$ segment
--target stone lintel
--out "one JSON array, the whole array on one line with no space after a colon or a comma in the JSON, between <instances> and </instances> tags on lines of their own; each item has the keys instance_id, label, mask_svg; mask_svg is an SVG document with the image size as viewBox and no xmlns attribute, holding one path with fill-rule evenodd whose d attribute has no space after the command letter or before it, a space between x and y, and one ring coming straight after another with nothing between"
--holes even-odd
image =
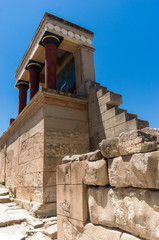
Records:
<instances>
[{"instance_id":1,"label":"stone lintel","mask_svg":"<svg viewBox=\"0 0 159 240\"><path fill-rule=\"evenodd\" d=\"M3 134L0 138L0 146L6 141L9 136L10 136L23 125L25 121L26 121L41 108L46 104L59 106L63 107L76 109L84 111L87 109L87 105L88 103L86 99L85 98L81 98L69 93L62 92L56 91L58 90L53 90L42 88L37 92L37 93L31 100L27 105L24 110L20 113L9 128Z\"/></svg>"}]
</instances>

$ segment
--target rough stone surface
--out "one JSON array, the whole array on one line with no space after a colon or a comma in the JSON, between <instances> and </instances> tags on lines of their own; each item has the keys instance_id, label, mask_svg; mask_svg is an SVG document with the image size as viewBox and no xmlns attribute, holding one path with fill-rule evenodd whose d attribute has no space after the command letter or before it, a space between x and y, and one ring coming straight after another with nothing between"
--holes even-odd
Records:
<instances>
[{"instance_id":1,"label":"rough stone surface","mask_svg":"<svg viewBox=\"0 0 159 240\"><path fill-rule=\"evenodd\" d=\"M121 133L119 137L119 149L120 155L127 155L140 152L148 152L153 151L157 149L157 139L155 135L149 134L138 130L134 130L129 132L123 133Z\"/></svg>"},{"instance_id":2,"label":"rough stone surface","mask_svg":"<svg viewBox=\"0 0 159 240\"><path fill-rule=\"evenodd\" d=\"M143 131L150 134L156 135L158 142L159 140L159 128L155 128L145 127L147 128L143 128L142 131Z\"/></svg>"},{"instance_id":3,"label":"rough stone surface","mask_svg":"<svg viewBox=\"0 0 159 240\"><path fill-rule=\"evenodd\" d=\"M79 155L73 155L69 156L69 155L64 157L62 161L64 163L66 163L76 161L85 161L83 160L90 161L96 161L101 159L102 158L102 154L101 154L100 150L96 150L96 151L83 154Z\"/></svg>"},{"instance_id":4,"label":"rough stone surface","mask_svg":"<svg viewBox=\"0 0 159 240\"><path fill-rule=\"evenodd\" d=\"M131 186L141 188L155 188L159 189L159 151L153 151L155 152L141 153L135 154L127 156L120 156L113 159L109 159L108 162L108 168L110 185L118 188L121 187L126 187Z\"/></svg>"},{"instance_id":5,"label":"rough stone surface","mask_svg":"<svg viewBox=\"0 0 159 240\"><path fill-rule=\"evenodd\" d=\"M125 233L121 232L123 231L113 229L106 227L93 225L92 223L87 223L84 227L83 229L77 228L70 222L65 219L63 219L61 228L61 232L63 232L63 237L62 235L58 233L58 240L141 240L141 238L135 237L129 234Z\"/></svg>"},{"instance_id":6,"label":"rough stone surface","mask_svg":"<svg viewBox=\"0 0 159 240\"><path fill-rule=\"evenodd\" d=\"M106 158L110 158L115 157L120 155L119 150L119 138L117 137L113 138L110 138L102 140L102 141L99 145L99 147L103 156Z\"/></svg>"},{"instance_id":7,"label":"rough stone surface","mask_svg":"<svg viewBox=\"0 0 159 240\"><path fill-rule=\"evenodd\" d=\"M85 172L84 183L88 185L95 185L104 186L108 184L109 183L107 171L106 161L104 160L101 160L93 162L88 162L86 166Z\"/></svg>"},{"instance_id":8,"label":"rough stone surface","mask_svg":"<svg viewBox=\"0 0 159 240\"><path fill-rule=\"evenodd\" d=\"M1 203L0 206L0 240L22 240L29 239L36 240L46 239L44 240L56 239L57 237L57 217L45 218L37 218L33 217L30 213L22 208L21 208L14 202L9 202L7 203ZM3 187L0 187L0 192L8 192L8 190Z\"/></svg>"},{"instance_id":9,"label":"rough stone surface","mask_svg":"<svg viewBox=\"0 0 159 240\"><path fill-rule=\"evenodd\" d=\"M120 189L101 187L97 188L89 187L88 192L88 201L90 217L92 224L100 224L105 226L116 227L131 233L132 234L140 237L145 239L154 240L159 240L159 205L158 201L159 195L159 191L154 191L139 189L128 188L124 189Z\"/></svg>"},{"instance_id":10,"label":"rough stone surface","mask_svg":"<svg viewBox=\"0 0 159 240\"><path fill-rule=\"evenodd\" d=\"M123 233L121 239L122 240L142 240L142 239L131 235L126 233Z\"/></svg>"},{"instance_id":11,"label":"rough stone surface","mask_svg":"<svg viewBox=\"0 0 159 240\"><path fill-rule=\"evenodd\" d=\"M104 139L99 145L99 147L103 156L106 158L111 158L116 157L122 155L128 155L136 153L149 152L156 150L158 145L157 139L155 135L150 134L137 130L133 130L133 131L121 133L119 136L119 137Z\"/></svg>"}]
</instances>

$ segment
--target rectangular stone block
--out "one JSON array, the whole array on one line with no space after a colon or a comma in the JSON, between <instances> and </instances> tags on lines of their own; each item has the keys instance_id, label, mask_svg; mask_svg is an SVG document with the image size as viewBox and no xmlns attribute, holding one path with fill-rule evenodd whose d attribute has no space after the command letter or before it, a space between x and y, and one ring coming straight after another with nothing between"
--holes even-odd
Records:
<instances>
[{"instance_id":1,"label":"rectangular stone block","mask_svg":"<svg viewBox=\"0 0 159 240\"><path fill-rule=\"evenodd\" d=\"M79 221L86 222L87 218L88 218L87 199L87 189L86 185L58 185L57 188L57 213L60 215L69 217Z\"/></svg>"},{"instance_id":2,"label":"rectangular stone block","mask_svg":"<svg viewBox=\"0 0 159 240\"><path fill-rule=\"evenodd\" d=\"M85 184L89 185L104 186L108 184L109 182L107 171L107 167L106 160L102 159L94 162L88 162L85 167L84 182Z\"/></svg>"},{"instance_id":3,"label":"rectangular stone block","mask_svg":"<svg viewBox=\"0 0 159 240\"><path fill-rule=\"evenodd\" d=\"M43 202L46 203L56 202L56 185L53 186L48 187L44 187L43 190Z\"/></svg>"},{"instance_id":4,"label":"rectangular stone block","mask_svg":"<svg viewBox=\"0 0 159 240\"><path fill-rule=\"evenodd\" d=\"M137 119L133 119L131 120L130 120L126 122L122 123L119 125L114 127L115 135L115 136L119 136L119 134L123 132L127 132L132 130L137 129Z\"/></svg>"},{"instance_id":5,"label":"rectangular stone block","mask_svg":"<svg viewBox=\"0 0 159 240\"><path fill-rule=\"evenodd\" d=\"M153 191L134 188L112 188L98 187L100 188L88 187L88 203L91 223L98 224L115 228L119 228L132 234L140 237L144 239L149 239L158 240L159 216L159 204L158 200L159 196L159 191Z\"/></svg>"},{"instance_id":6,"label":"rectangular stone block","mask_svg":"<svg viewBox=\"0 0 159 240\"><path fill-rule=\"evenodd\" d=\"M44 160L44 171L56 171L56 166L62 164L62 159L60 158L49 157L45 157Z\"/></svg>"},{"instance_id":7,"label":"rectangular stone block","mask_svg":"<svg viewBox=\"0 0 159 240\"><path fill-rule=\"evenodd\" d=\"M103 124L105 129L105 130L116 126L125 122L126 122L126 112L122 112L124 113L121 113L109 119L105 120Z\"/></svg>"},{"instance_id":8,"label":"rectangular stone block","mask_svg":"<svg viewBox=\"0 0 159 240\"><path fill-rule=\"evenodd\" d=\"M118 188L121 187L129 187L131 186L139 188L146 188L159 189L159 151L155 151L153 152L145 153L141 153L125 156L120 156L113 159L109 159L108 162L108 171L109 175L110 185Z\"/></svg>"},{"instance_id":9,"label":"rectangular stone block","mask_svg":"<svg viewBox=\"0 0 159 240\"><path fill-rule=\"evenodd\" d=\"M36 202L43 203L43 191L42 187L36 187L38 188L34 187L19 187L19 185L16 189L16 198L30 201L30 202L34 201Z\"/></svg>"},{"instance_id":10,"label":"rectangular stone block","mask_svg":"<svg viewBox=\"0 0 159 240\"><path fill-rule=\"evenodd\" d=\"M56 171L44 171L43 174L43 186L45 190L45 187L49 187L57 185L56 184Z\"/></svg>"},{"instance_id":11,"label":"rectangular stone block","mask_svg":"<svg viewBox=\"0 0 159 240\"><path fill-rule=\"evenodd\" d=\"M99 145L101 152L105 158L111 158L116 157L122 155L128 155L136 153L149 152L156 150L157 150L157 143L158 145L157 139L155 135L147 134L141 131L137 130L135 130L128 132L124 132L119 135L119 137L111 138L104 139Z\"/></svg>"},{"instance_id":12,"label":"rectangular stone block","mask_svg":"<svg viewBox=\"0 0 159 240\"><path fill-rule=\"evenodd\" d=\"M71 165L71 184L79 185L80 183L80 185L84 183L83 182L85 174L86 166L88 162L87 161L83 161L79 162L75 161L76 162L72 162Z\"/></svg>"},{"instance_id":13,"label":"rectangular stone block","mask_svg":"<svg viewBox=\"0 0 159 240\"><path fill-rule=\"evenodd\" d=\"M73 219L65 216L65 217L61 215L58 214L57 217L57 239L60 240L65 240L72 239L72 238L76 239L76 237L77 237L79 233L77 229L76 228L76 227L83 228L84 226L84 222Z\"/></svg>"},{"instance_id":14,"label":"rectangular stone block","mask_svg":"<svg viewBox=\"0 0 159 240\"><path fill-rule=\"evenodd\" d=\"M71 164L69 163L67 164L62 164L56 167L56 184L59 185L71 184Z\"/></svg>"}]
</instances>

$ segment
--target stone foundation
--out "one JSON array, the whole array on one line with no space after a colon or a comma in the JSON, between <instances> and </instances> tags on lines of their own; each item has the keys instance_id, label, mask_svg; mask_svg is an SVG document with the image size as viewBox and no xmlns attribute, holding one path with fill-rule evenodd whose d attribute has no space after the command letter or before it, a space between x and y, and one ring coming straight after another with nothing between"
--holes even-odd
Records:
<instances>
[{"instance_id":1,"label":"stone foundation","mask_svg":"<svg viewBox=\"0 0 159 240\"><path fill-rule=\"evenodd\" d=\"M58 233L58 240L68 240L72 239L77 240L102 239L107 240L111 239L120 240L137 240L141 239L150 240L159 240L159 205L158 200L159 196L158 173L159 166L158 163L159 159L158 142L156 136L137 130L126 133L122 133L116 138L104 140L100 143L100 150L94 152L81 155L67 156L63 159L63 164L57 167L57 199Z\"/></svg>"}]
</instances>

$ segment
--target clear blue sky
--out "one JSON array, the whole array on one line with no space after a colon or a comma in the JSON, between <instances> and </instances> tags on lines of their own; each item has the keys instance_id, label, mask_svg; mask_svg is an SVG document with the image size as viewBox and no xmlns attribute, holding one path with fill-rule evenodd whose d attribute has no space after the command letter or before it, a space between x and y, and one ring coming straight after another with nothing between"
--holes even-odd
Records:
<instances>
[{"instance_id":1,"label":"clear blue sky","mask_svg":"<svg viewBox=\"0 0 159 240\"><path fill-rule=\"evenodd\" d=\"M95 55L95 61L96 81L107 87L110 90L122 94L123 98L123 103L122 108L126 109L131 113L137 114L140 119L148 120L151 127L159 127L159 0L79 0L57 0L29 0L25 1L21 0L1 0L0 7L0 28L1 32L0 43L0 110L0 136L8 127L10 118L16 118L18 109L18 90L14 89L15 81L14 74L45 12L48 12L87 28L95 33L93 44L96 50Z\"/></svg>"}]
</instances>

